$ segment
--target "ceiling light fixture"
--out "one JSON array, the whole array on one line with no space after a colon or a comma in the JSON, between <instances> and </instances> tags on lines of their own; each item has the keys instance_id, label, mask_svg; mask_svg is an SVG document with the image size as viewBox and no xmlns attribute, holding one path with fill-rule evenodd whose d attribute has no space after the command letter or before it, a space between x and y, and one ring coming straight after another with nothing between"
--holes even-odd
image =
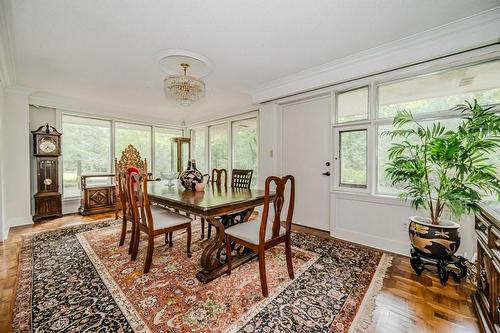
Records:
<instances>
[{"instance_id":1,"label":"ceiling light fixture","mask_svg":"<svg viewBox=\"0 0 500 333\"><path fill-rule=\"evenodd\" d=\"M184 74L169 75L164 81L165 92L167 96L174 98L181 106L190 106L205 96L205 83L201 80L192 76L187 75L187 71L190 65L186 63L180 63Z\"/></svg>"}]
</instances>

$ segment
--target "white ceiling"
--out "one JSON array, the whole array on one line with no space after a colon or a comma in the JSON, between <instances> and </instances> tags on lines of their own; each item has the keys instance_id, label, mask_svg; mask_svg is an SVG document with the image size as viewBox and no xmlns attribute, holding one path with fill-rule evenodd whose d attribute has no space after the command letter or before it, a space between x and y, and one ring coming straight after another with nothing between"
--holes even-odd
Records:
<instances>
[{"instance_id":1,"label":"white ceiling","mask_svg":"<svg viewBox=\"0 0 500 333\"><path fill-rule=\"evenodd\" d=\"M162 0L152 1L120 0L50 1L10 0L13 47L17 84L49 93L116 107L138 110L147 118L164 120L171 123L198 121L255 109L248 91L269 81L371 48L472 15L499 5L499 0L371 0L273 0L240 1L236 0ZM211 74L206 77L207 95L204 101L187 109L178 107L163 95L163 80L165 75L159 67L156 56L163 49L184 49L199 53L209 58L216 65Z\"/></svg>"}]
</instances>

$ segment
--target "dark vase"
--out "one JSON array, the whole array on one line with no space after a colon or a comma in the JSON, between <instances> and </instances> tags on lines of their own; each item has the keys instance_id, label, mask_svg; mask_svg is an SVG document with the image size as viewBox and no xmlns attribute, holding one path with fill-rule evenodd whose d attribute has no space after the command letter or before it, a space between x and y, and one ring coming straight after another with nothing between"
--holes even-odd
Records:
<instances>
[{"instance_id":1,"label":"dark vase","mask_svg":"<svg viewBox=\"0 0 500 333\"><path fill-rule=\"evenodd\" d=\"M182 185L183 185L185 189L190 191L194 191L197 183L201 183L203 178L203 177L202 173L198 170L196 168L196 164L195 160L189 160L188 163L187 169L180 174L179 179Z\"/></svg>"},{"instance_id":2,"label":"dark vase","mask_svg":"<svg viewBox=\"0 0 500 333\"><path fill-rule=\"evenodd\" d=\"M459 224L451 221L443 221L437 225L432 225L428 219L416 216L410 217L409 232L410 241L415 253L421 256L438 260L450 260L458 249L460 245Z\"/></svg>"}]
</instances>

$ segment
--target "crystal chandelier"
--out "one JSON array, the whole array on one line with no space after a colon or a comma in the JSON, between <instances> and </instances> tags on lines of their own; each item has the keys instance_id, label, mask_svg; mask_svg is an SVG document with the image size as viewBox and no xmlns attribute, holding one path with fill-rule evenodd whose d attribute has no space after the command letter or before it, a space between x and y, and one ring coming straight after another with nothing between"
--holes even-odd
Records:
<instances>
[{"instance_id":1,"label":"crystal chandelier","mask_svg":"<svg viewBox=\"0 0 500 333\"><path fill-rule=\"evenodd\" d=\"M166 95L176 99L175 100L182 106L190 106L201 98L205 95L205 84L203 81L192 76L187 75L187 69L191 66L185 62L180 64L183 70L183 75L170 75L164 80L165 90Z\"/></svg>"}]
</instances>

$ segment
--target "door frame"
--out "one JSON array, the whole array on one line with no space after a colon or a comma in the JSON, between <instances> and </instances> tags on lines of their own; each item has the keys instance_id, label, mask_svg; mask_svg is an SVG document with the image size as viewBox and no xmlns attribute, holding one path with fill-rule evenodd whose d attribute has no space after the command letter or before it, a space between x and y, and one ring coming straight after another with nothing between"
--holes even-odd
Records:
<instances>
[{"instance_id":1,"label":"door frame","mask_svg":"<svg viewBox=\"0 0 500 333\"><path fill-rule=\"evenodd\" d=\"M288 98L277 103L279 108L278 113L278 128L277 157L278 161L277 166L280 174L284 176L285 166L285 152L286 142L284 138L285 134L284 129L284 107L294 105L301 104L317 100L328 98L329 100L328 124L327 125L329 129L328 131L329 135L327 144L328 146L330 166L328 167L325 166L325 170L330 172L328 191L327 193L329 202L328 209L328 221L329 229L327 230L333 237L333 221L332 196L334 180L334 162L333 141L333 122L334 102L335 96L333 91L324 91L313 94L309 94L300 96L295 96L295 98Z\"/></svg>"}]
</instances>

